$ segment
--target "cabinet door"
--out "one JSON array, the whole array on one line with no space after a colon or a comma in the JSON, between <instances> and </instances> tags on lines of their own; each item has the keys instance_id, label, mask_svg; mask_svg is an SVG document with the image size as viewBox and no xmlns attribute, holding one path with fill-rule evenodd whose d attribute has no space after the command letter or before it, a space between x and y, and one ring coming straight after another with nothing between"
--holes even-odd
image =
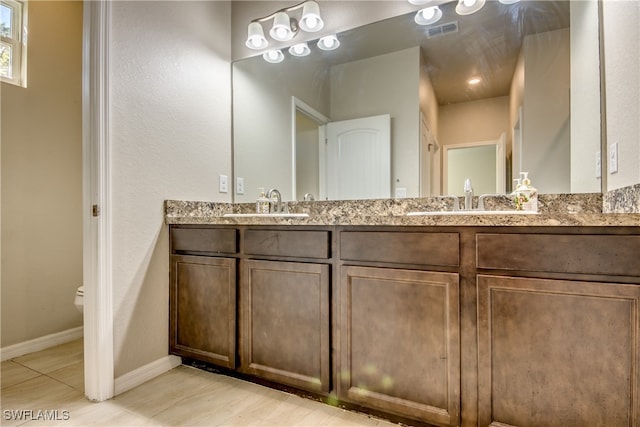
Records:
<instances>
[{"instance_id":1,"label":"cabinet door","mask_svg":"<svg viewBox=\"0 0 640 427\"><path fill-rule=\"evenodd\" d=\"M328 392L330 387L329 300L329 265L248 260L243 263L243 272L240 290L241 304L241 371L276 382L316 392Z\"/></svg>"},{"instance_id":2,"label":"cabinet door","mask_svg":"<svg viewBox=\"0 0 640 427\"><path fill-rule=\"evenodd\" d=\"M236 259L173 255L171 259L170 304L170 351L175 354L208 362L228 368L235 368L236 348Z\"/></svg>"},{"instance_id":3,"label":"cabinet door","mask_svg":"<svg viewBox=\"0 0 640 427\"><path fill-rule=\"evenodd\" d=\"M460 409L460 366L459 279L458 274L346 266L341 270L340 287L340 335L339 398L362 405L440 425L458 425Z\"/></svg>"},{"instance_id":4,"label":"cabinet door","mask_svg":"<svg viewBox=\"0 0 640 427\"><path fill-rule=\"evenodd\" d=\"M481 275L478 279L478 298L479 426L556 426L560 427L581 426L637 426L638 408L638 346L640 286L618 284L489 276Z\"/></svg>"}]
</instances>

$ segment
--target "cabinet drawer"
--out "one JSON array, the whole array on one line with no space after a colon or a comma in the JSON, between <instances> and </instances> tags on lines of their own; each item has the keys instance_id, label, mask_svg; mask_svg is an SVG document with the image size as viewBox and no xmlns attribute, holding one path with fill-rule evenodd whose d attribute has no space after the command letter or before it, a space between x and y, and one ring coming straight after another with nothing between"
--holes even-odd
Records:
<instances>
[{"instance_id":1,"label":"cabinet drawer","mask_svg":"<svg viewBox=\"0 0 640 427\"><path fill-rule=\"evenodd\" d=\"M171 233L172 251L206 252L223 253L237 253L237 234L235 229L199 228L172 228Z\"/></svg>"},{"instance_id":2,"label":"cabinet drawer","mask_svg":"<svg viewBox=\"0 0 640 427\"><path fill-rule=\"evenodd\" d=\"M459 266L459 233L432 233L410 232L343 232L340 239L341 259L357 261L383 262L405 264L417 264L439 266Z\"/></svg>"},{"instance_id":3,"label":"cabinet drawer","mask_svg":"<svg viewBox=\"0 0 640 427\"><path fill-rule=\"evenodd\" d=\"M640 264L637 259L640 252L640 236L580 235L510 234L478 234L477 239L477 268L584 274L623 275L635 276L640 275Z\"/></svg>"},{"instance_id":4,"label":"cabinet drawer","mask_svg":"<svg viewBox=\"0 0 640 427\"><path fill-rule=\"evenodd\" d=\"M330 257L330 233L327 231L310 231L270 230L257 230L247 229L244 235L244 252L249 255L282 256L289 257L312 258L326 259Z\"/></svg>"}]
</instances>

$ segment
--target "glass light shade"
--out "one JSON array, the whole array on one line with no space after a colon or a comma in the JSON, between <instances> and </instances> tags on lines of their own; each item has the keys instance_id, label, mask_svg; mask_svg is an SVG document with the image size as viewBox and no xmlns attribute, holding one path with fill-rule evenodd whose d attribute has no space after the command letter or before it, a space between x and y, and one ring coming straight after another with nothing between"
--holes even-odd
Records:
<instances>
[{"instance_id":1,"label":"glass light shade","mask_svg":"<svg viewBox=\"0 0 640 427\"><path fill-rule=\"evenodd\" d=\"M314 1L307 1L303 6L302 16L299 23L300 27L303 31L310 32L315 32L319 31L324 27L324 23L321 17L318 4Z\"/></svg>"},{"instance_id":2,"label":"glass light shade","mask_svg":"<svg viewBox=\"0 0 640 427\"><path fill-rule=\"evenodd\" d=\"M262 49L268 47L268 42L264 35L264 31L261 24L258 22L251 22L248 27L248 37L246 42L246 46L251 49Z\"/></svg>"},{"instance_id":3,"label":"glass light shade","mask_svg":"<svg viewBox=\"0 0 640 427\"><path fill-rule=\"evenodd\" d=\"M272 50L265 52L263 55L263 59L268 62L271 63L279 63L283 61L284 59L284 54L279 50Z\"/></svg>"},{"instance_id":4,"label":"glass light shade","mask_svg":"<svg viewBox=\"0 0 640 427\"><path fill-rule=\"evenodd\" d=\"M310 50L306 42L304 42L291 46L288 51L291 55L300 57L309 55L310 54Z\"/></svg>"},{"instance_id":5,"label":"glass light shade","mask_svg":"<svg viewBox=\"0 0 640 427\"><path fill-rule=\"evenodd\" d=\"M500 3L508 5L510 4L514 4L515 3L520 2L520 0L499 0Z\"/></svg>"},{"instance_id":6,"label":"glass light shade","mask_svg":"<svg viewBox=\"0 0 640 427\"><path fill-rule=\"evenodd\" d=\"M337 49L340 45L340 43L336 35L331 35L320 38L318 42L318 48L322 49L323 50L332 50Z\"/></svg>"},{"instance_id":7,"label":"glass light shade","mask_svg":"<svg viewBox=\"0 0 640 427\"><path fill-rule=\"evenodd\" d=\"M474 13L480 10L485 4L486 0L459 0L459 1L455 9L458 15L469 15Z\"/></svg>"},{"instance_id":8,"label":"glass light shade","mask_svg":"<svg viewBox=\"0 0 640 427\"><path fill-rule=\"evenodd\" d=\"M431 2L433 0L408 0L409 3L413 5L423 5Z\"/></svg>"},{"instance_id":9,"label":"glass light shade","mask_svg":"<svg viewBox=\"0 0 640 427\"><path fill-rule=\"evenodd\" d=\"M421 10L417 12L414 19L417 24L422 25L430 25L435 23L439 21L443 14L438 6L433 6Z\"/></svg>"},{"instance_id":10,"label":"glass light shade","mask_svg":"<svg viewBox=\"0 0 640 427\"><path fill-rule=\"evenodd\" d=\"M284 12L277 12L274 17L274 22L273 26L270 31L270 34L272 38L278 41L288 41L292 39L294 35L294 33L291 27L290 17Z\"/></svg>"}]
</instances>

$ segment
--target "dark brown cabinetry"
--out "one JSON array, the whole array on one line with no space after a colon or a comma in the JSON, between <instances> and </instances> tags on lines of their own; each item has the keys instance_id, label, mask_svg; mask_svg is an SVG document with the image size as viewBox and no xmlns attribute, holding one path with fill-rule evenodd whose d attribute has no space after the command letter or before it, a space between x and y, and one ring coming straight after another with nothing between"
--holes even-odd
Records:
<instances>
[{"instance_id":1,"label":"dark brown cabinetry","mask_svg":"<svg viewBox=\"0 0 640 427\"><path fill-rule=\"evenodd\" d=\"M342 268L340 283L341 311L340 316L341 334L339 398L366 406L429 422L447 425L458 425L460 394L459 386L460 360L458 289L458 274L378 268L346 266Z\"/></svg>"},{"instance_id":2,"label":"dark brown cabinetry","mask_svg":"<svg viewBox=\"0 0 640 427\"><path fill-rule=\"evenodd\" d=\"M640 286L636 283L615 283L623 279L634 282L639 272L640 235L610 235L498 234L482 233L477 235L478 273L477 279L478 311L478 417L480 426L636 426L638 421L640 318Z\"/></svg>"},{"instance_id":3,"label":"dark brown cabinetry","mask_svg":"<svg viewBox=\"0 0 640 427\"><path fill-rule=\"evenodd\" d=\"M460 227L256 226L171 226L170 345L172 353L233 369L244 375L305 390L371 411L396 416L409 425L413 420L440 426L551 426L637 426L640 409L640 230L636 227Z\"/></svg>"},{"instance_id":4,"label":"dark brown cabinetry","mask_svg":"<svg viewBox=\"0 0 640 427\"><path fill-rule=\"evenodd\" d=\"M480 425L521 426L598 426L607 427L636 425L638 404L639 317L640 287L632 285L492 276L482 275L478 277L479 417Z\"/></svg>"},{"instance_id":5,"label":"dark brown cabinetry","mask_svg":"<svg viewBox=\"0 0 640 427\"><path fill-rule=\"evenodd\" d=\"M236 259L173 255L171 259L170 304L170 349L172 353L205 361L228 368L235 368L236 352Z\"/></svg>"},{"instance_id":6,"label":"dark brown cabinetry","mask_svg":"<svg viewBox=\"0 0 640 427\"><path fill-rule=\"evenodd\" d=\"M241 371L276 382L315 392L328 392L330 387L330 348L329 337L330 331L329 266L319 264L250 260L245 260L242 267L241 296Z\"/></svg>"},{"instance_id":7,"label":"dark brown cabinetry","mask_svg":"<svg viewBox=\"0 0 640 427\"><path fill-rule=\"evenodd\" d=\"M340 233L341 261L339 286L340 312L338 326L340 339L338 395L340 399L375 409L439 425L458 425L460 412L460 367L459 276L457 272L427 271L443 267L457 270L459 263L459 234L442 232L350 231Z\"/></svg>"}]
</instances>

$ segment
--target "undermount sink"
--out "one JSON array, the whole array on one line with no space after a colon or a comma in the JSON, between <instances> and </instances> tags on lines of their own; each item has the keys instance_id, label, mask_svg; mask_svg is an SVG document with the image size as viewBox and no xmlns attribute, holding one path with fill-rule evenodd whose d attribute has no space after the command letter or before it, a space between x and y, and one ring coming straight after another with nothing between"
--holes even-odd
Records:
<instances>
[{"instance_id":1,"label":"undermount sink","mask_svg":"<svg viewBox=\"0 0 640 427\"><path fill-rule=\"evenodd\" d=\"M460 210L456 211L429 211L411 212L406 214L406 216L436 216L459 215L523 215L538 214L538 212L533 211L511 210Z\"/></svg>"},{"instance_id":2,"label":"undermount sink","mask_svg":"<svg viewBox=\"0 0 640 427\"><path fill-rule=\"evenodd\" d=\"M223 217L230 218L307 218L310 216L306 213L270 213L266 214L254 213L228 213L223 215Z\"/></svg>"}]
</instances>

